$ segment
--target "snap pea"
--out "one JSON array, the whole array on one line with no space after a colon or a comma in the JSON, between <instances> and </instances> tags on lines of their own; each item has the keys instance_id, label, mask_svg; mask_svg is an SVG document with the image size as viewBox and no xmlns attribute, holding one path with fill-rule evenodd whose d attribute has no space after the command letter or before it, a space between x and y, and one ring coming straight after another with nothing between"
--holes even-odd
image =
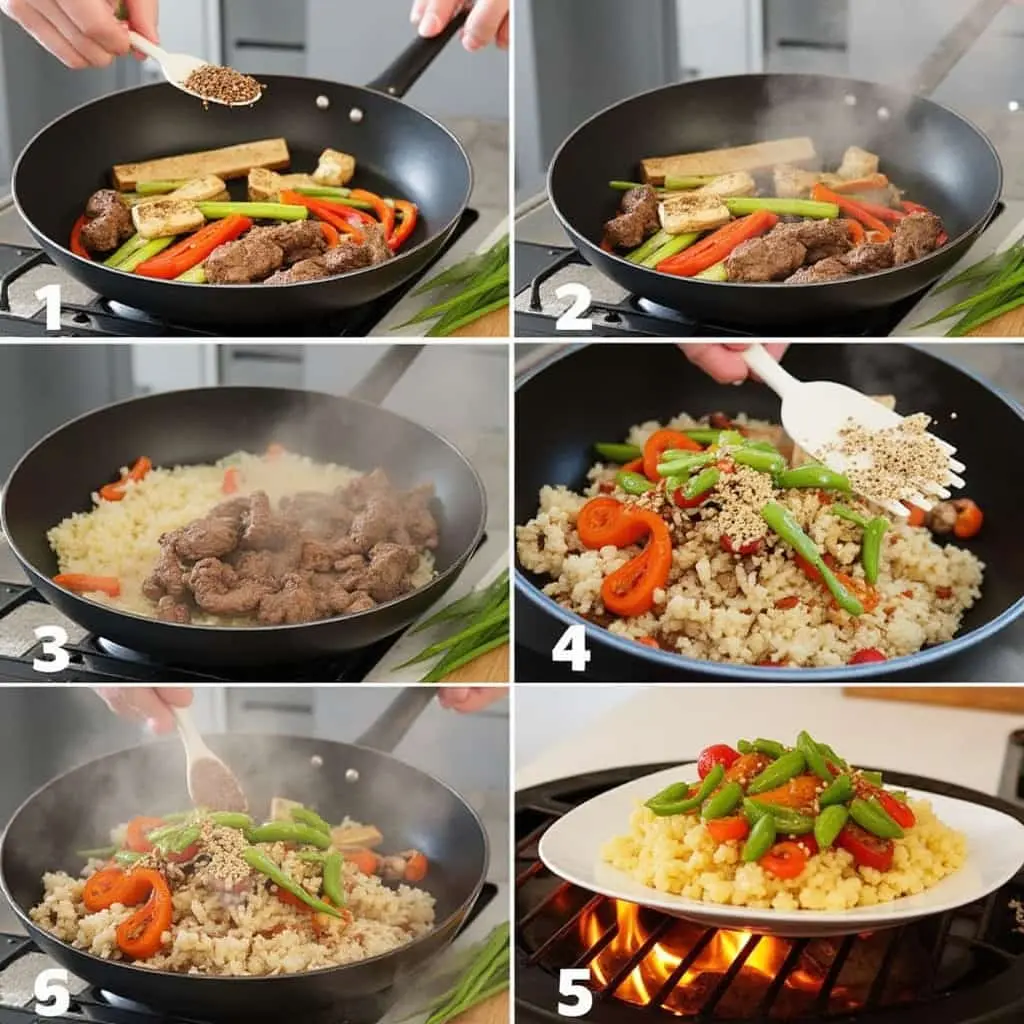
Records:
<instances>
[{"instance_id":1,"label":"snap pea","mask_svg":"<svg viewBox=\"0 0 1024 1024\"><path fill-rule=\"evenodd\" d=\"M242 854L243 858L250 867L264 875L280 888L296 897L315 911L337 917L341 917L340 910L312 895L285 872L261 850L256 847L249 847Z\"/></svg>"},{"instance_id":2,"label":"snap pea","mask_svg":"<svg viewBox=\"0 0 1024 1024\"><path fill-rule=\"evenodd\" d=\"M633 495L641 495L654 489L657 486L640 473L620 471L616 476L616 484L627 493Z\"/></svg>"},{"instance_id":3,"label":"snap pea","mask_svg":"<svg viewBox=\"0 0 1024 1024\"><path fill-rule=\"evenodd\" d=\"M716 764L711 770L693 795L689 795L691 787L687 784L679 783L670 786L646 802L646 806L658 816L670 816L687 813L699 807L704 801L723 781L726 769L720 764ZM685 795L682 786L686 786Z\"/></svg>"},{"instance_id":4,"label":"snap pea","mask_svg":"<svg viewBox=\"0 0 1024 1024\"><path fill-rule=\"evenodd\" d=\"M898 801L905 804L908 803L909 799L908 794L904 791L887 790L889 796Z\"/></svg>"},{"instance_id":5,"label":"snap pea","mask_svg":"<svg viewBox=\"0 0 1024 1024\"><path fill-rule=\"evenodd\" d=\"M695 428L682 431L685 435L698 443L709 445L718 443L719 436L722 432L720 428L704 427L706 428Z\"/></svg>"},{"instance_id":6,"label":"snap pea","mask_svg":"<svg viewBox=\"0 0 1024 1024\"><path fill-rule=\"evenodd\" d=\"M837 766L841 768L848 768L848 763L843 759L828 745L823 743L819 743L819 747L828 758Z\"/></svg>"},{"instance_id":7,"label":"snap pea","mask_svg":"<svg viewBox=\"0 0 1024 1024\"><path fill-rule=\"evenodd\" d=\"M305 862L317 863L321 864L325 862L327 854L321 850L310 850L306 851L298 851L294 853L297 858Z\"/></svg>"},{"instance_id":8,"label":"snap pea","mask_svg":"<svg viewBox=\"0 0 1024 1024\"><path fill-rule=\"evenodd\" d=\"M659 475L663 476L688 474L699 468L706 466L717 461L721 455L716 452L690 453L679 450L669 450L663 453L663 461L658 464L657 469Z\"/></svg>"},{"instance_id":9,"label":"snap pea","mask_svg":"<svg viewBox=\"0 0 1024 1024\"><path fill-rule=\"evenodd\" d=\"M720 480L721 472L717 467L710 467L690 478L683 487L683 495L687 500L691 500L713 489Z\"/></svg>"},{"instance_id":10,"label":"snap pea","mask_svg":"<svg viewBox=\"0 0 1024 1024\"><path fill-rule=\"evenodd\" d=\"M717 441L718 447L737 447L746 445L746 439L743 434L735 430L728 429L720 431Z\"/></svg>"},{"instance_id":11,"label":"snap pea","mask_svg":"<svg viewBox=\"0 0 1024 1024\"><path fill-rule=\"evenodd\" d=\"M246 835L247 839L253 844L283 842L310 845L326 850L330 845L331 841L329 836L307 825L287 822L272 822L247 830Z\"/></svg>"},{"instance_id":12,"label":"snap pea","mask_svg":"<svg viewBox=\"0 0 1024 1024\"><path fill-rule=\"evenodd\" d=\"M746 740L739 740L737 744L737 750L742 756L753 752L754 748L752 743Z\"/></svg>"},{"instance_id":13,"label":"snap pea","mask_svg":"<svg viewBox=\"0 0 1024 1024\"><path fill-rule=\"evenodd\" d=\"M825 466L817 464L808 464L780 473L776 478L776 485L782 489L804 489L809 488L831 490L836 490L848 493L852 490L850 482L845 475L837 473Z\"/></svg>"},{"instance_id":14,"label":"snap pea","mask_svg":"<svg viewBox=\"0 0 1024 1024\"><path fill-rule=\"evenodd\" d=\"M639 446L622 443L595 443L594 448L596 454L606 461L620 464L624 464L641 457L643 453Z\"/></svg>"},{"instance_id":15,"label":"snap pea","mask_svg":"<svg viewBox=\"0 0 1024 1024\"><path fill-rule=\"evenodd\" d=\"M777 835L775 821L771 815L765 815L753 825L750 834L741 852L742 861L749 863L756 862L768 852L774 843Z\"/></svg>"},{"instance_id":16,"label":"snap pea","mask_svg":"<svg viewBox=\"0 0 1024 1024\"><path fill-rule=\"evenodd\" d=\"M748 794L753 795L769 791L783 785L791 779L804 772L807 765L805 755L799 750L794 750L782 755L752 780L747 789Z\"/></svg>"},{"instance_id":17,"label":"snap pea","mask_svg":"<svg viewBox=\"0 0 1024 1024\"><path fill-rule=\"evenodd\" d=\"M852 509L845 505L836 503L831 506L828 511L837 517L853 523L863 528L867 526L867 519Z\"/></svg>"},{"instance_id":18,"label":"snap pea","mask_svg":"<svg viewBox=\"0 0 1024 1024\"><path fill-rule=\"evenodd\" d=\"M794 835L800 835L810 833L814 826L814 818L779 805L763 803L747 796L743 801L743 809L745 817L753 825L766 815L770 816L775 820L777 832L781 834Z\"/></svg>"},{"instance_id":19,"label":"snap pea","mask_svg":"<svg viewBox=\"0 0 1024 1024\"><path fill-rule=\"evenodd\" d=\"M882 542L890 524L884 517L875 517L868 522L865 528L862 540L861 559L866 581L873 586L877 582L880 570Z\"/></svg>"},{"instance_id":20,"label":"snap pea","mask_svg":"<svg viewBox=\"0 0 1024 1024\"><path fill-rule=\"evenodd\" d=\"M856 823L868 831L881 838L890 839L902 838L905 834L903 830L882 807L876 800L866 800L856 797L849 806L849 814Z\"/></svg>"},{"instance_id":21,"label":"snap pea","mask_svg":"<svg viewBox=\"0 0 1024 1024\"><path fill-rule=\"evenodd\" d=\"M323 893L334 906L341 907L346 904L346 895L343 883L343 856L339 851L333 850L328 853L323 865L323 879L322 883Z\"/></svg>"},{"instance_id":22,"label":"snap pea","mask_svg":"<svg viewBox=\"0 0 1024 1024\"><path fill-rule=\"evenodd\" d=\"M761 738L757 738L752 745L754 751L775 759L781 758L787 749L780 743L776 741Z\"/></svg>"},{"instance_id":23,"label":"snap pea","mask_svg":"<svg viewBox=\"0 0 1024 1024\"><path fill-rule=\"evenodd\" d=\"M107 859L115 855L117 851L117 847L113 846L106 847L80 850L76 852L76 856L85 860L96 859Z\"/></svg>"},{"instance_id":24,"label":"snap pea","mask_svg":"<svg viewBox=\"0 0 1024 1024\"><path fill-rule=\"evenodd\" d=\"M148 834L147 839L152 845L163 852L180 853L199 840L201 828L195 824L164 827Z\"/></svg>"},{"instance_id":25,"label":"snap pea","mask_svg":"<svg viewBox=\"0 0 1024 1024\"><path fill-rule=\"evenodd\" d=\"M863 779L872 785L877 786L883 786L883 776L881 772L868 770L861 770L860 774Z\"/></svg>"},{"instance_id":26,"label":"snap pea","mask_svg":"<svg viewBox=\"0 0 1024 1024\"><path fill-rule=\"evenodd\" d=\"M290 809L290 816L294 822L308 826L325 835L330 837L331 829L331 825L316 812L303 806L297 806Z\"/></svg>"},{"instance_id":27,"label":"snap pea","mask_svg":"<svg viewBox=\"0 0 1024 1024\"><path fill-rule=\"evenodd\" d=\"M114 855L115 862L123 866L132 866L144 858L147 854L128 850L119 850Z\"/></svg>"},{"instance_id":28,"label":"snap pea","mask_svg":"<svg viewBox=\"0 0 1024 1024\"><path fill-rule=\"evenodd\" d=\"M731 458L738 464L746 466L760 472L772 474L778 474L785 468L786 462L782 455L754 449L748 447L736 450L731 453Z\"/></svg>"},{"instance_id":29,"label":"snap pea","mask_svg":"<svg viewBox=\"0 0 1024 1024\"><path fill-rule=\"evenodd\" d=\"M856 616L864 614L864 606L838 579L824 561L813 540L805 533L791 513L783 506L772 501L762 509L762 516L771 529L817 570L839 606L849 613Z\"/></svg>"},{"instance_id":30,"label":"snap pea","mask_svg":"<svg viewBox=\"0 0 1024 1024\"><path fill-rule=\"evenodd\" d=\"M806 759L807 765L815 775L827 782L831 782L833 775L828 766L825 758L813 738L805 731L800 731L797 740L797 749L803 753Z\"/></svg>"},{"instance_id":31,"label":"snap pea","mask_svg":"<svg viewBox=\"0 0 1024 1024\"><path fill-rule=\"evenodd\" d=\"M854 787L850 775L838 775L834 780L818 797L819 806L824 807L846 803L854 796Z\"/></svg>"},{"instance_id":32,"label":"snap pea","mask_svg":"<svg viewBox=\"0 0 1024 1024\"><path fill-rule=\"evenodd\" d=\"M839 805L824 807L815 820L814 825L814 836L821 850L825 850L831 847L846 824L849 817L849 813L845 806Z\"/></svg>"},{"instance_id":33,"label":"snap pea","mask_svg":"<svg viewBox=\"0 0 1024 1024\"><path fill-rule=\"evenodd\" d=\"M747 440L744 447L759 451L780 454L775 446L766 440Z\"/></svg>"},{"instance_id":34,"label":"snap pea","mask_svg":"<svg viewBox=\"0 0 1024 1024\"><path fill-rule=\"evenodd\" d=\"M734 781L726 784L706 802L701 812L702 819L709 820L725 817L733 812L743 799L743 789L740 783Z\"/></svg>"},{"instance_id":35,"label":"snap pea","mask_svg":"<svg viewBox=\"0 0 1024 1024\"><path fill-rule=\"evenodd\" d=\"M219 827L232 828L241 830L253 827L254 822L251 816L247 814L236 812L211 812L203 816Z\"/></svg>"}]
</instances>

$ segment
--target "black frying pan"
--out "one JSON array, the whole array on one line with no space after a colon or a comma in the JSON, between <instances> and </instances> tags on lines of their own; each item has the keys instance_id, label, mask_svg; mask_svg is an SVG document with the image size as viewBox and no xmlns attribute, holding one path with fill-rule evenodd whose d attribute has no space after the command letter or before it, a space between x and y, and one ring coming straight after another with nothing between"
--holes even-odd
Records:
<instances>
[{"instance_id":1,"label":"black frying pan","mask_svg":"<svg viewBox=\"0 0 1024 1024\"><path fill-rule=\"evenodd\" d=\"M129 400L89 413L55 430L27 453L15 467L4 490L0 522L16 556L43 596L70 618L108 640L174 665L230 667L276 665L364 647L409 625L450 587L467 563L482 535L487 510L482 481L463 455L437 434L392 413L353 399L285 389L235 387L179 391ZM50 578L59 571L45 532L68 515L89 509L91 493L144 453L158 466L209 463L237 450L262 451L274 441L302 455L367 471L381 466L396 484L407 487L432 481L436 489L435 513L441 529L434 580L415 592L362 613L300 625L232 628L168 623L118 611L56 587Z\"/></svg>"},{"instance_id":2,"label":"black frying pan","mask_svg":"<svg viewBox=\"0 0 1024 1024\"><path fill-rule=\"evenodd\" d=\"M603 679L677 680L698 677L781 682L892 676L959 653L1003 628L1024 613L1024 549L1019 540L1020 481L1006 455L1024 444L1024 410L985 382L931 354L907 344L798 344L790 347L783 365L801 380L836 380L868 394L895 394L901 412L925 411L937 419L936 432L959 449L958 457L967 465L965 494L975 499L985 512L984 528L976 538L964 543L987 564L981 598L965 616L960 631L953 641L887 662L831 669L763 668L690 659L650 649L588 624L587 631L593 657L590 669ZM631 425L654 419L663 421L683 411L695 416L720 411L779 422L779 399L765 385L722 386L689 364L673 344L601 344L573 349L548 361L519 383L516 394L516 524L533 518L541 486L563 484L579 490L595 457L591 446L598 441L620 441ZM554 643L570 623L582 621L539 591L544 581L519 571L517 575L517 640L549 659Z\"/></svg>"},{"instance_id":3,"label":"black frying pan","mask_svg":"<svg viewBox=\"0 0 1024 1024\"><path fill-rule=\"evenodd\" d=\"M73 851L97 846L110 828L139 814L171 813L189 806L181 746L176 740L146 745L99 758L66 772L31 795L13 816L0 841L0 888L33 940L59 964L94 986L173 1016L206 1021L251 1020L301 1020L315 1013L330 1013L329 1019L376 1022L425 963L450 944L483 887L488 865L488 841L478 816L457 793L439 780L373 748L392 749L434 694L425 689L404 691L375 726L354 745L293 737L238 734L211 738L211 746L239 774L255 816L265 815L275 794L299 800L334 822L349 817L378 827L385 837L386 852L416 848L426 853L431 866L422 886L436 898L436 928L398 950L349 965L304 973L256 978L228 978L177 974L108 961L61 942L32 922L27 912L42 896L42 873L63 868L75 874L82 865Z\"/></svg>"},{"instance_id":4,"label":"black frying pan","mask_svg":"<svg viewBox=\"0 0 1024 1024\"><path fill-rule=\"evenodd\" d=\"M576 247L591 264L634 293L706 322L767 330L816 319L825 320L893 304L932 284L962 257L993 214L1002 191L1002 167L992 144L972 123L935 102L872 83L824 76L775 74L725 77L669 86L620 102L587 121L561 146L550 167L548 186L552 205ZM615 215L621 194L607 187L610 180L634 177L643 158L749 144L766 139L810 135L827 169L838 166L845 148L854 143L881 155L881 169L915 201L931 208L942 218L951 240L944 248L912 263L867 276L807 285L718 283L675 277L636 265L600 249L604 223Z\"/></svg>"},{"instance_id":5,"label":"black frying pan","mask_svg":"<svg viewBox=\"0 0 1024 1024\"><path fill-rule=\"evenodd\" d=\"M437 40L416 40L385 74L365 88L312 79L283 76L260 76L268 89L252 109L203 105L167 83L122 91L75 108L40 131L27 146L13 170L14 201L35 238L55 262L99 294L173 322L217 326L305 320L323 313L365 304L403 284L429 264L453 232L470 198L473 171L462 145L443 125L400 100L465 21L462 13ZM285 137L290 147L293 171L313 171L319 154L329 146L357 156L357 184L380 194L408 199L419 205L420 219L414 234L394 260L335 278L276 287L195 285L141 278L76 256L67 249L72 226L93 191L109 186L112 165L208 149L271 137ZM233 183L234 198L245 199L245 182Z\"/></svg>"}]
</instances>

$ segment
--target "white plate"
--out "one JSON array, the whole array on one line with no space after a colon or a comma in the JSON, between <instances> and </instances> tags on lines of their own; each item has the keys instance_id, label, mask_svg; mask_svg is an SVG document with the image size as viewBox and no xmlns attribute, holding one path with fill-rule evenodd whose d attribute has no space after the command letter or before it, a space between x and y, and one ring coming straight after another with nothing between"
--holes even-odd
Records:
<instances>
[{"instance_id":1,"label":"white plate","mask_svg":"<svg viewBox=\"0 0 1024 1024\"><path fill-rule=\"evenodd\" d=\"M783 911L723 905L692 900L642 885L625 873L600 860L600 849L610 838L628 833L629 818L638 801L644 801L675 781L697 781L696 766L688 765L643 777L597 796L566 814L543 834L539 846L540 858L554 874L595 893L649 907L710 926L788 937L813 937L851 934L891 927L971 903L1001 887L1024 866L1024 825L1011 816L974 803L910 789L909 796L930 801L940 821L967 835L968 858L961 868L925 892L880 905L841 911Z\"/></svg>"}]
</instances>

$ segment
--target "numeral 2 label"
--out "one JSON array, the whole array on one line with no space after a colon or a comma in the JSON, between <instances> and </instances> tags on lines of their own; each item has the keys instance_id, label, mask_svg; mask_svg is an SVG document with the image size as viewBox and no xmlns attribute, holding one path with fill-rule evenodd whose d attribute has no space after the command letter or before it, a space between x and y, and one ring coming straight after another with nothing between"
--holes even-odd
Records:
<instances>
[{"instance_id":1,"label":"numeral 2 label","mask_svg":"<svg viewBox=\"0 0 1024 1024\"><path fill-rule=\"evenodd\" d=\"M559 970L559 995L565 998L557 1003L557 1010L559 1015L567 1017L582 1017L589 1013L592 1008L594 996L586 983L591 979L587 968L572 968Z\"/></svg>"},{"instance_id":2,"label":"numeral 2 label","mask_svg":"<svg viewBox=\"0 0 1024 1024\"><path fill-rule=\"evenodd\" d=\"M568 664L573 672L584 672L592 657L591 653L588 647L585 627L581 624L573 624L567 628L558 640L552 650L552 661L556 663Z\"/></svg>"},{"instance_id":3,"label":"numeral 2 label","mask_svg":"<svg viewBox=\"0 0 1024 1024\"><path fill-rule=\"evenodd\" d=\"M42 1017L57 1017L66 1014L70 1008L69 976L67 970L57 968L44 970L37 975L34 984L34 996L36 1000L33 1012Z\"/></svg>"},{"instance_id":4,"label":"numeral 2 label","mask_svg":"<svg viewBox=\"0 0 1024 1024\"><path fill-rule=\"evenodd\" d=\"M590 308L592 303L592 294L589 288L581 284L569 283L561 286L555 292L556 297L560 299L572 298L573 302L568 309L558 320L555 328L560 331L593 331L593 321L583 316Z\"/></svg>"}]
</instances>

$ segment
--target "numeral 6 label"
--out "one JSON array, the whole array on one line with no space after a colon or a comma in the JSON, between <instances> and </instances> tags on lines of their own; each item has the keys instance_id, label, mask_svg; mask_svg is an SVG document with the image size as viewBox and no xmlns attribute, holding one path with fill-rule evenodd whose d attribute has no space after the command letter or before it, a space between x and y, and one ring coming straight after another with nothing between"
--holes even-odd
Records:
<instances>
[{"instance_id":1,"label":"numeral 6 label","mask_svg":"<svg viewBox=\"0 0 1024 1024\"><path fill-rule=\"evenodd\" d=\"M57 1017L66 1014L70 1008L69 976L67 970L56 968L42 971L36 977L34 985L34 996L36 1000L33 1012L42 1017Z\"/></svg>"},{"instance_id":2,"label":"numeral 6 label","mask_svg":"<svg viewBox=\"0 0 1024 1024\"><path fill-rule=\"evenodd\" d=\"M593 655L587 645L586 631L583 624L573 624L567 628L553 647L551 656L554 663L568 664L571 671L580 673L584 672Z\"/></svg>"},{"instance_id":3,"label":"numeral 6 label","mask_svg":"<svg viewBox=\"0 0 1024 1024\"><path fill-rule=\"evenodd\" d=\"M564 998L557 1003L557 1011L560 1016L569 1017L582 1017L589 1013L593 1006L594 997L592 991L586 986L590 979L589 969L584 968L571 968L559 970L559 995Z\"/></svg>"}]
</instances>

